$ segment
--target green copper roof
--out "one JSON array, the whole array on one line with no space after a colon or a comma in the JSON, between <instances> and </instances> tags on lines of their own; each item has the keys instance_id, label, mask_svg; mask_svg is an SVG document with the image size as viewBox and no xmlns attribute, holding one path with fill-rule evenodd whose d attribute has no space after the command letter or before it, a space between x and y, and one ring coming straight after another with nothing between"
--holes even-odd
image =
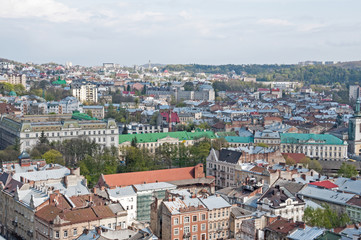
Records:
<instances>
[{"instance_id":1,"label":"green copper roof","mask_svg":"<svg viewBox=\"0 0 361 240\"><path fill-rule=\"evenodd\" d=\"M207 137L211 139L215 139L216 137L213 131L192 132L180 131L178 132L173 132L155 133L137 134L119 135L119 144L126 142L131 142L133 138L137 137L137 142L140 143L155 142L158 140L169 136L170 137L179 139L180 141L185 140L195 140L203 137Z\"/></svg>"},{"instance_id":2,"label":"green copper roof","mask_svg":"<svg viewBox=\"0 0 361 240\"><path fill-rule=\"evenodd\" d=\"M72 114L72 119L81 120L97 120L97 118L94 118L88 115L89 114L81 113L77 112L79 111L74 111L73 116Z\"/></svg>"},{"instance_id":3,"label":"green copper roof","mask_svg":"<svg viewBox=\"0 0 361 240\"><path fill-rule=\"evenodd\" d=\"M9 96L17 96L16 92L12 91L10 91Z\"/></svg>"},{"instance_id":4,"label":"green copper roof","mask_svg":"<svg viewBox=\"0 0 361 240\"><path fill-rule=\"evenodd\" d=\"M52 84L57 85L66 85L67 84L65 80L61 80L60 76L57 81L53 81Z\"/></svg>"},{"instance_id":5,"label":"green copper roof","mask_svg":"<svg viewBox=\"0 0 361 240\"><path fill-rule=\"evenodd\" d=\"M238 135L234 132L217 132L217 135L220 137L232 136L236 136Z\"/></svg>"},{"instance_id":6,"label":"green copper roof","mask_svg":"<svg viewBox=\"0 0 361 240\"><path fill-rule=\"evenodd\" d=\"M254 141L254 140L253 136L243 137L245 136L226 136L225 139L227 142L232 143L253 143Z\"/></svg>"},{"instance_id":7,"label":"green copper roof","mask_svg":"<svg viewBox=\"0 0 361 240\"><path fill-rule=\"evenodd\" d=\"M339 240L341 239L341 235L338 234L333 232L327 231L325 231L322 235L316 238L316 240Z\"/></svg>"},{"instance_id":8,"label":"green copper roof","mask_svg":"<svg viewBox=\"0 0 361 240\"><path fill-rule=\"evenodd\" d=\"M344 144L343 140L340 139L332 135L328 134L311 134L291 133L282 133L281 136L281 143L296 144L308 144L312 145L316 144L331 145L342 145Z\"/></svg>"}]
</instances>

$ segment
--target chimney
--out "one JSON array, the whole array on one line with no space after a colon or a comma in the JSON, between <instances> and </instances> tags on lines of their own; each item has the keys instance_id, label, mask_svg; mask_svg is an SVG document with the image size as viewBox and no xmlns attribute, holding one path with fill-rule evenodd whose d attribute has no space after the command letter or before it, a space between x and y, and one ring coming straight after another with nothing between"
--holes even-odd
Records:
<instances>
[{"instance_id":1,"label":"chimney","mask_svg":"<svg viewBox=\"0 0 361 240\"><path fill-rule=\"evenodd\" d=\"M301 178L306 181L306 175L305 174L301 174Z\"/></svg>"},{"instance_id":2,"label":"chimney","mask_svg":"<svg viewBox=\"0 0 361 240\"><path fill-rule=\"evenodd\" d=\"M94 194L98 193L97 192L97 191L96 187L92 187L94 188L92 189Z\"/></svg>"}]
</instances>

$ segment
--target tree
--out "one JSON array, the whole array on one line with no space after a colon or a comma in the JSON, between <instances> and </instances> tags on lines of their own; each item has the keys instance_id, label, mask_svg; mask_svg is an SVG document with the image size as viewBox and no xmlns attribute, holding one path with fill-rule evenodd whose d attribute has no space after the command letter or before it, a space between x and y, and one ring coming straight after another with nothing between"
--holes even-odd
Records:
<instances>
[{"instance_id":1,"label":"tree","mask_svg":"<svg viewBox=\"0 0 361 240\"><path fill-rule=\"evenodd\" d=\"M63 165L65 165L65 162L62 154L58 151L54 149L51 149L42 155L42 158L46 160L46 163L53 163Z\"/></svg>"},{"instance_id":2,"label":"tree","mask_svg":"<svg viewBox=\"0 0 361 240\"><path fill-rule=\"evenodd\" d=\"M194 91L194 84L191 82L186 82L183 86L185 91Z\"/></svg>"},{"instance_id":3,"label":"tree","mask_svg":"<svg viewBox=\"0 0 361 240\"><path fill-rule=\"evenodd\" d=\"M131 90L131 89L130 85L127 85L127 91L130 92Z\"/></svg>"},{"instance_id":4,"label":"tree","mask_svg":"<svg viewBox=\"0 0 361 240\"><path fill-rule=\"evenodd\" d=\"M348 178L355 177L358 175L358 172L355 166L347 163L343 162L338 172L338 174L339 176Z\"/></svg>"},{"instance_id":5,"label":"tree","mask_svg":"<svg viewBox=\"0 0 361 240\"><path fill-rule=\"evenodd\" d=\"M225 138L221 137L223 138L217 138L217 139L212 141L212 147L216 150L220 150L220 149L228 147L229 144L228 143Z\"/></svg>"},{"instance_id":6,"label":"tree","mask_svg":"<svg viewBox=\"0 0 361 240\"><path fill-rule=\"evenodd\" d=\"M86 113L88 115L91 117L93 117L92 111L91 110L87 110Z\"/></svg>"},{"instance_id":7,"label":"tree","mask_svg":"<svg viewBox=\"0 0 361 240\"><path fill-rule=\"evenodd\" d=\"M133 147L137 147L137 139L138 138L134 137L131 142L131 146Z\"/></svg>"},{"instance_id":8,"label":"tree","mask_svg":"<svg viewBox=\"0 0 361 240\"><path fill-rule=\"evenodd\" d=\"M44 132L45 131L42 131L40 137L39 138L39 142L42 144L48 144L49 142Z\"/></svg>"},{"instance_id":9,"label":"tree","mask_svg":"<svg viewBox=\"0 0 361 240\"><path fill-rule=\"evenodd\" d=\"M318 172L319 174L322 170L322 167L320 163L316 160L311 160L309 163L308 168L311 169L312 169Z\"/></svg>"},{"instance_id":10,"label":"tree","mask_svg":"<svg viewBox=\"0 0 361 240\"><path fill-rule=\"evenodd\" d=\"M319 208L315 209L308 207L304 210L304 214L303 219L307 225L314 226L322 228L330 229L332 228L343 227L347 224L350 223L350 219L348 215L345 213L339 215L336 211L332 210L328 204L323 204L323 208Z\"/></svg>"}]
</instances>

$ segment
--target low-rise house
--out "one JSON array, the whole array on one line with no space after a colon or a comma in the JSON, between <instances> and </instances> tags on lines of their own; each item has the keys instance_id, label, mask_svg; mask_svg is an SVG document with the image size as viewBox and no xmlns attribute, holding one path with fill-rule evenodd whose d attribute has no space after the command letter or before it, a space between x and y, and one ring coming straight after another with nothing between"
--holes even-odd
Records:
<instances>
[{"instance_id":1,"label":"low-rise house","mask_svg":"<svg viewBox=\"0 0 361 240\"><path fill-rule=\"evenodd\" d=\"M122 228L126 228L128 225L126 221L127 217L127 213L119 203L113 203L98 196L92 194L88 195L68 197L65 195L54 193L49 196L48 201L44 202L35 213L35 238L40 240L44 239L65 239L77 237L82 233L84 229L91 229L100 226L105 226L110 229Z\"/></svg>"},{"instance_id":2,"label":"low-rise house","mask_svg":"<svg viewBox=\"0 0 361 240\"><path fill-rule=\"evenodd\" d=\"M302 221L305 206L305 202L301 199L293 194L284 187L277 186L273 186L268 189L259 199L257 203L258 207L258 210L263 211L269 212L274 215L279 216L286 219L291 219L294 221Z\"/></svg>"}]
</instances>

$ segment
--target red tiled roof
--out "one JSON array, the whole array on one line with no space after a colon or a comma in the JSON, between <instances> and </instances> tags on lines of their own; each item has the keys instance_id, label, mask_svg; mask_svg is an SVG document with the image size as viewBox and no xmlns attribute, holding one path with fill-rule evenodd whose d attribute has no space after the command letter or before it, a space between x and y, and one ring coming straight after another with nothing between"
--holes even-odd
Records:
<instances>
[{"instance_id":1,"label":"red tiled roof","mask_svg":"<svg viewBox=\"0 0 361 240\"><path fill-rule=\"evenodd\" d=\"M298 223L300 222L294 223L296 222L290 221L282 218L276 220L266 227L272 231L280 233L286 235L288 234L297 227L301 226L304 223Z\"/></svg>"},{"instance_id":2,"label":"red tiled roof","mask_svg":"<svg viewBox=\"0 0 361 240\"><path fill-rule=\"evenodd\" d=\"M310 183L310 185L313 185L326 188L329 189L337 188L339 186L327 180L324 181L314 182Z\"/></svg>"},{"instance_id":3,"label":"red tiled roof","mask_svg":"<svg viewBox=\"0 0 361 240\"><path fill-rule=\"evenodd\" d=\"M179 117L177 113L172 112L171 115L171 122L174 123L178 123L180 122ZM169 112L162 112L160 113L164 119L165 118L166 118L166 122L169 122Z\"/></svg>"},{"instance_id":4,"label":"red tiled roof","mask_svg":"<svg viewBox=\"0 0 361 240\"><path fill-rule=\"evenodd\" d=\"M161 182L166 182L204 177L203 166L202 164L198 164L197 166L193 167L178 168L149 171L138 172L122 173L118 174L104 175L100 177L104 179L105 184L102 184L100 178L98 185L102 186L106 185L110 187L122 186L129 186L135 184L139 184Z\"/></svg>"}]
</instances>

